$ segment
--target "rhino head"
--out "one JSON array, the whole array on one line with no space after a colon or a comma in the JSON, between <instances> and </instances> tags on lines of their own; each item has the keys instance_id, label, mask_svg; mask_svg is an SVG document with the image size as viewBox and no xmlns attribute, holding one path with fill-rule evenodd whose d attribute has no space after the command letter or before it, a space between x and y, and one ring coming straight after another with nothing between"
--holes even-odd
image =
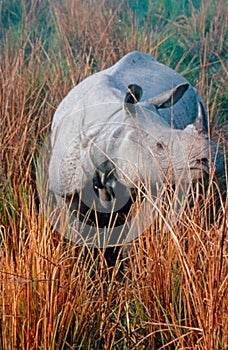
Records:
<instances>
[{"instance_id":1,"label":"rhino head","mask_svg":"<svg viewBox=\"0 0 228 350\"><path fill-rule=\"evenodd\" d=\"M96 194L100 199L104 206L112 200L116 199L115 189L118 182L127 188L132 188L137 187L139 182L148 186L152 192L153 196L157 196L157 190L166 183L188 185L202 179L202 176L207 175L213 170L211 158L207 128L206 115L203 107L200 101L198 103L198 115L194 123L188 126L184 129L176 129L165 123L160 116L159 109L168 108L178 102L188 88L188 84L184 83L165 93L147 101L140 102L143 92L141 87L135 84L129 85L125 97L122 111L123 115L122 121L118 126L110 128L110 134L108 140L104 137L96 138L93 142L91 153L96 170L94 179ZM117 194L121 197L121 191Z\"/></svg>"}]
</instances>

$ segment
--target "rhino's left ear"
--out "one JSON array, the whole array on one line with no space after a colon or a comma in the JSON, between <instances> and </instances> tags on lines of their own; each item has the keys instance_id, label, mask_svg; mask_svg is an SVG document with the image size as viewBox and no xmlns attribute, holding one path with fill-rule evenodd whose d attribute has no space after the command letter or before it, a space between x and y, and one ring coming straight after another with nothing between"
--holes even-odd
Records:
<instances>
[{"instance_id":1,"label":"rhino's left ear","mask_svg":"<svg viewBox=\"0 0 228 350\"><path fill-rule=\"evenodd\" d=\"M154 105L159 108L166 108L170 107L180 100L181 97L183 96L187 89L188 89L189 85L188 83L184 83L179 85L178 85L174 88L165 92L160 95L153 98L148 101L150 103Z\"/></svg>"}]
</instances>

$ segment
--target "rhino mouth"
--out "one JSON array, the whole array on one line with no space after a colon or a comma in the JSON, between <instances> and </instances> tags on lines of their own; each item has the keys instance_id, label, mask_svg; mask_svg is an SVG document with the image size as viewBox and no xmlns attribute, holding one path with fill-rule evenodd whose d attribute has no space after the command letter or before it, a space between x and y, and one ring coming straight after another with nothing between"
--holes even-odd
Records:
<instances>
[{"instance_id":1,"label":"rhino mouth","mask_svg":"<svg viewBox=\"0 0 228 350\"><path fill-rule=\"evenodd\" d=\"M202 173L205 174L209 175L210 171L210 168L209 163L207 158L202 158L202 159L194 161L194 163L192 164L190 164L190 171L197 171Z\"/></svg>"},{"instance_id":2,"label":"rhino mouth","mask_svg":"<svg viewBox=\"0 0 228 350\"><path fill-rule=\"evenodd\" d=\"M209 175L210 171L211 170L207 167L191 167L190 170L191 173L194 172L199 174L199 176L203 174L204 175Z\"/></svg>"}]
</instances>

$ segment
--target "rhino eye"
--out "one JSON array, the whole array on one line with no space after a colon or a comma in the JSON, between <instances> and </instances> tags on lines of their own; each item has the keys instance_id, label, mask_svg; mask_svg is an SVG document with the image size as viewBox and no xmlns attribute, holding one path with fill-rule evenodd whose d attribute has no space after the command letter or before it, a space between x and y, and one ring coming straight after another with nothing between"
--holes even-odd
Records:
<instances>
[{"instance_id":1,"label":"rhino eye","mask_svg":"<svg viewBox=\"0 0 228 350\"><path fill-rule=\"evenodd\" d=\"M158 142L157 141L156 146L159 151L161 151L165 149L165 144L164 146L163 142Z\"/></svg>"}]
</instances>

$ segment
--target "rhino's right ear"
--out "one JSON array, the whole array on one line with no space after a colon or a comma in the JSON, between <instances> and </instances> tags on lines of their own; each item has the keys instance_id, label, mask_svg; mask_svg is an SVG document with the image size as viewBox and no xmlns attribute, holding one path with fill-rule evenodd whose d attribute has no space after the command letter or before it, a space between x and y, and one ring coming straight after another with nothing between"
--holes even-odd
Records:
<instances>
[{"instance_id":1,"label":"rhino's right ear","mask_svg":"<svg viewBox=\"0 0 228 350\"><path fill-rule=\"evenodd\" d=\"M135 84L132 84L128 86L128 91L125 96L125 100L124 101L125 105L128 104L135 104L140 101L141 97L143 92L141 87L139 85Z\"/></svg>"},{"instance_id":2,"label":"rhino's right ear","mask_svg":"<svg viewBox=\"0 0 228 350\"><path fill-rule=\"evenodd\" d=\"M135 115L135 106L140 100L143 92L141 87L139 85L135 84L132 84L128 86L128 91L125 96L124 103L124 107L126 111L132 115Z\"/></svg>"},{"instance_id":3,"label":"rhino's right ear","mask_svg":"<svg viewBox=\"0 0 228 350\"><path fill-rule=\"evenodd\" d=\"M184 83L176 86L176 87L150 99L148 102L154 105L158 108L166 108L170 107L180 100L181 97L183 96L187 89L188 89L189 85L188 83Z\"/></svg>"}]
</instances>

